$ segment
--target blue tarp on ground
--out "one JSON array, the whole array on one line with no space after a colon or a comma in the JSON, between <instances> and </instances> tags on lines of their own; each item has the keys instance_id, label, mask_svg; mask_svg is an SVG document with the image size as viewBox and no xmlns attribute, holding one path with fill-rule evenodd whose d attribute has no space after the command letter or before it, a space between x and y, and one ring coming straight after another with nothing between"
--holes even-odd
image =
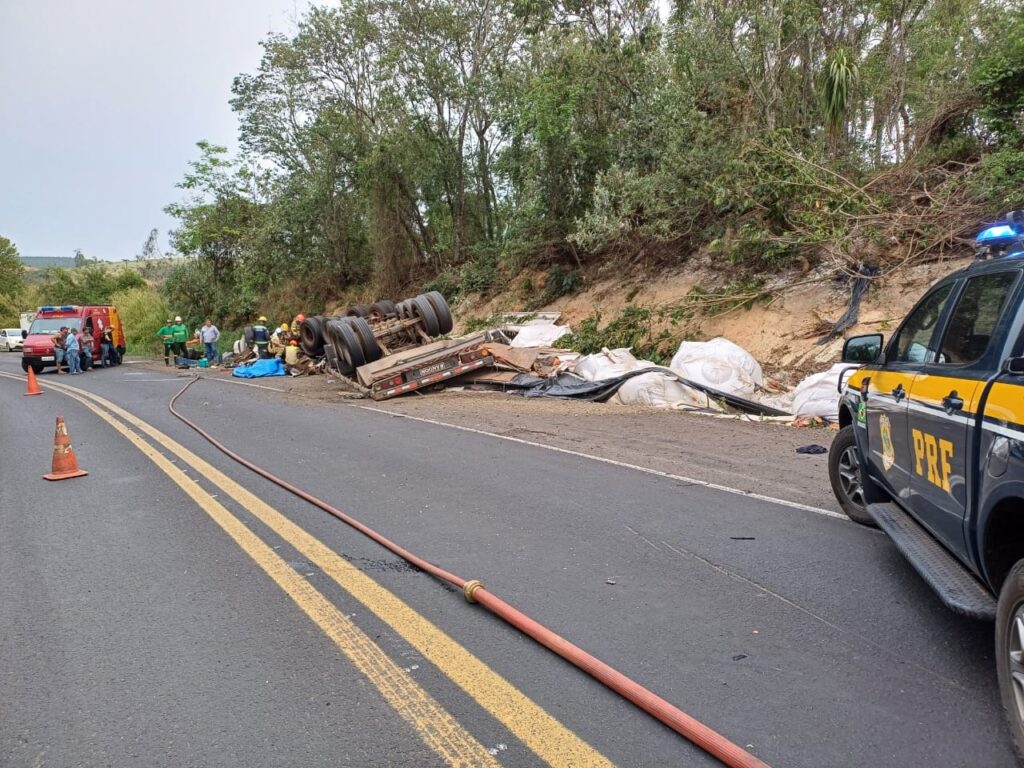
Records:
<instances>
[{"instance_id":1,"label":"blue tarp on ground","mask_svg":"<svg viewBox=\"0 0 1024 768\"><path fill-rule=\"evenodd\" d=\"M279 358L271 358L269 359L260 359L248 365L236 367L232 372L232 376L243 378L253 378L279 376L286 376L285 363Z\"/></svg>"}]
</instances>

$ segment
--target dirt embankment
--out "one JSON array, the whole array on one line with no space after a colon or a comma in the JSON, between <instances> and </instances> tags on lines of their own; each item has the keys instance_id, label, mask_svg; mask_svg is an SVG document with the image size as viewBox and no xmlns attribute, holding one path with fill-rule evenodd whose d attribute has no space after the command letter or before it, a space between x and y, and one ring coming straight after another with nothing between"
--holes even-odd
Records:
<instances>
[{"instance_id":1,"label":"dirt embankment","mask_svg":"<svg viewBox=\"0 0 1024 768\"><path fill-rule=\"evenodd\" d=\"M682 340L703 340L722 336L744 347L762 364L767 374L790 386L805 375L825 369L838 360L843 342L841 338L819 346L818 341L850 305L851 283L837 278L834 272L822 270L804 275L784 275L751 287L749 281L745 286L704 261L674 272L629 276L600 274L588 277L581 291L536 308L540 311L561 311L561 322L578 328L581 321L599 311L604 324L621 314L630 304L652 310L652 337L668 331L667 347L674 348ZM932 282L971 262L968 257L946 259L916 266L903 267L873 281L861 303L859 321L846 335L875 332L890 333ZM515 290L491 298L471 297L455 306L457 320L464 325L469 319L486 319L500 312L524 310L525 297ZM729 298L764 291L766 295L745 303ZM529 282L536 287L544 275L529 275Z\"/></svg>"}]
</instances>

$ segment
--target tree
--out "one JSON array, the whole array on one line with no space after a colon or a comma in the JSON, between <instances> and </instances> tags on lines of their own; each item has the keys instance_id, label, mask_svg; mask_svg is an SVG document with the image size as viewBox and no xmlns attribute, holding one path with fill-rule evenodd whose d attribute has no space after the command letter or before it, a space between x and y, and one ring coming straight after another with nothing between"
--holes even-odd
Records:
<instances>
[{"instance_id":1,"label":"tree","mask_svg":"<svg viewBox=\"0 0 1024 768\"><path fill-rule=\"evenodd\" d=\"M24 288L24 267L20 260L17 248L13 242L7 238L0 236L0 295L11 297L19 295Z\"/></svg>"}]
</instances>

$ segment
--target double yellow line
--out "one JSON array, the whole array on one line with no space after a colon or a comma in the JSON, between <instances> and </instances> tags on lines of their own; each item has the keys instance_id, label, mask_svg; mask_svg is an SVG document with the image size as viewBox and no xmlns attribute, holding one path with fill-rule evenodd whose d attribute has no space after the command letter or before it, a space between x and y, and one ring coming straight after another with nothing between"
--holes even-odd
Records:
<instances>
[{"instance_id":1,"label":"double yellow line","mask_svg":"<svg viewBox=\"0 0 1024 768\"><path fill-rule=\"evenodd\" d=\"M223 473L151 425L117 405L86 390L51 381L44 383L86 407L112 426L168 476L257 563L322 630L379 691L383 697L414 730L421 740L447 763L454 766L498 766L496 758L403 669L394 663L369 637L244 524L191 477L139 434L143 434L225 493L381 619L546 763L557 766L611 766L608 760L431 622L303 529ZM0 376L24 382L23 377L1 372Z\"/></svg>"}]
</instances>

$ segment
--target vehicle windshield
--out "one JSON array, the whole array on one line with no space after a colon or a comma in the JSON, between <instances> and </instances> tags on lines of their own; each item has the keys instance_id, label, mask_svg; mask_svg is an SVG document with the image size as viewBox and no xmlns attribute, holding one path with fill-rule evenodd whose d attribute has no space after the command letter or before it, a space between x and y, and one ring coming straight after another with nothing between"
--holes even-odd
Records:
<instances>
[{"instance_id":1,"label":"vehicle windshield","mask_svg":"<svg viewBox=\"0 0 1024 768\"><path fill-rule=\"evenodd\" d=\"M3 329L4 333L8 336L19 336L20 338L21 332L21 328L6 328L8 329Z\"/></svg>"},{"instance_id":2,"label":"vehicle windshield","mask_svg":"<svg viewBox=\"0 0 1024 768\"><path fill-rule=\"evenodd\" d=\"M80 329L81 323L81 318L76 317L70 318L38 318L32 322L29 332L31 334L54 334L58 332L61 327Z\"/></svg>"}]
</instances>

